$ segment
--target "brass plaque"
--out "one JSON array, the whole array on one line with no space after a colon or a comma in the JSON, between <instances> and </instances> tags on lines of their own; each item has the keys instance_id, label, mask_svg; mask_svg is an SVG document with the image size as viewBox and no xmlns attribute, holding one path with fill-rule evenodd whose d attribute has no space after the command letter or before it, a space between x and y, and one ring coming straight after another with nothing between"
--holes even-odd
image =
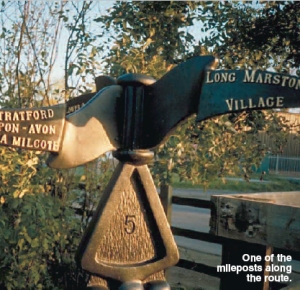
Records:
<instances>
[{"instance_id":1,"label":"brass plaque","mask_svg":"<svg viewBox=\"0 0 300 290\"><path fill-rule=\"evenodd\" d=\"M63 132L65 117L65 104L61 104L49 107L18 109L0 109L0 146L4 146L15 147L24 149L54 152L58 152L59 150Z\"/></svg>"}]
</instances>

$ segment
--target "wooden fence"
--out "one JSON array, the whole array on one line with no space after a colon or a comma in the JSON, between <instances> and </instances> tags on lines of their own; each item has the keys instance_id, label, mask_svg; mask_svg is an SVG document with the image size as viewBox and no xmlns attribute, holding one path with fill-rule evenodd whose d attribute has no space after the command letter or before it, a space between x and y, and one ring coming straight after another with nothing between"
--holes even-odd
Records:
<instances>
[{"instance_id":1,"label":"wooden fence","mask_svg":"<svg viewBox=\"0 0 300 290\"><path fill-rule=\"evenodd\" d=\"M289 113L283 112L277 112L277 115L284 118L289 124L291 126L290 130L290 134L288 134L285 145L283 143L282 153L284 156L289 157L300 157L300 139L299 135L300 125L300 114ZM259 132L258 137L261 142L261 143L266 145L266 148L270 149L273 153L277 151L275 146L276 139L275 139L270 135L265 132Z\"/></svg>"},{"instance_id":2,"label":"wooden fence","mask_svg":"<svg viewBox=\"0 0 300 290\"><path fill-rule=\"evenodd\" d=\"M216 243L222 245L222 265L230 264L231 265L239 265L243 263L240 258L244 253L264 256L269 248L262 245L249 243L217 236L207 233L171 226L171 230L175 236L180 236L191 239L212 243ZM286 286L286 284L276 282L264 283L263 274L262 272L262 283L250 283L246 281L246 273L243 274L221 273L217 271L217 267L208 266L206 264L183 259L180 259L179 263L176 266L208 275L214 277L220 278L220 290L224 290L237 289L237 284L239 289L248 290L278 290ZM170 222L172 208L172 204L174 204L213 210L213 203L208 200L172 196L172 189L168 186L163 186L160 190L160 198L168 218ZM293 259L300 261L300 252L297 252L280 249L272 248L272 252L276 255L280 253L284 255L291 255Z\"/></svg>"},{"instance_id":3,"label":"wooden fence","mask_svg":"<svg viewBox=\"0 0 300 290\"><path fill-rule=\"evenodd\" d=\"M252 255L260 255L262 256L268 252L268 247L259 244L249 243L213 235L209 233L197 231L171 226L171 229L174 236L179 236L199 241L214 243L218 244L222 246L222 258L221 256L222 265L230 264L231 265L241 265L243 262L239 258L245 253ZM204 263L181 258L176 266L182 268L215 277L220 279L220 286L218 290L228 290L235 289L238 284L238 289L249 290L278 290L286 286L286 284L276 282L264 283L264 273L261 274L262 278L262 283L250 283L246 281L246 273L236 275L235 273L221 273L217 271L217 266L209 266ZM171 225L172 204L214 210L213 203L209 200L190 198L185 198L172 195L172 188L169 186L162 186L160 189L160 198L168 219ZM290 251L282 249L272 248L272 253L276 254L291 255L293 260L300 261L300 252ZM84 214L83 210L79 208L73 208L79 216ZM93 215L92 211L86 210L85 214L89 216ZM84 189L84 184L80 186Z\"/></svg>"}]
</instances>

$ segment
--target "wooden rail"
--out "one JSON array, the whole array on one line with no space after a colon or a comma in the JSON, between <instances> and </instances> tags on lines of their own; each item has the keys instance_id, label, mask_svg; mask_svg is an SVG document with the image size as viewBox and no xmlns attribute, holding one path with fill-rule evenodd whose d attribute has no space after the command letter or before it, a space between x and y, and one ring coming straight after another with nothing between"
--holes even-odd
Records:
<instances>
[{"instance_id":1,"label":"wooden rail","mask_svg":"<svg viewBox=\"0 0 300 290\"><path fill-rule=\"evenodd\" d=\"M243 242L227 238L217 236L207 233L170 226L174 235L207 242L221 244L222 246L222 264L231 263L236 266L242 262L231 258L243 253L262 255L266 253L266 246ZM235 289L233 285L238 285L243 287L238 289L248 290L246 289L257 290L268 290L270 285L272 290L278 290L286 286L286 284L275 282L271 282L267 284L262 283L260 284L247 282L242 285L237 280L245 279L245 274L243 278L239 273L239 279L236 279L236 277L230 273L220 273L217 271L217 267L214 267L188 260L180 259L179 263L175 266L209 275L210 276L221 278L220 290L224 290ZM185 198L176 196L172 196L172 189L167 186L160 188L160 194L161 200L166 212L167 216L170 216L172 204L188 206L207 209L212 209L213 204L211 201L207 200L191 198ZM275 255L279 253L285 255L291 255L294 260L300 260L300 252L290 251L276 248L272 250Z\"/></svg>"}]
</instances>

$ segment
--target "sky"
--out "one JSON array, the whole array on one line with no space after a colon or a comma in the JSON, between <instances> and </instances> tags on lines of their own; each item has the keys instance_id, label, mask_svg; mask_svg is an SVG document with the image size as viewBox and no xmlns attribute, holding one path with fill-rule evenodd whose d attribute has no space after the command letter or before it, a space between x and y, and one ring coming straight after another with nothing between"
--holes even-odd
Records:
<instances>
[{"instance_id":1,"label":"sky","mask_svg":"<svg viewBox=\"0 0 300 290\"><path fill-rule=\"evenodd\" d=\"M55 74L54 81L56 81L62 78L64 74L64 57L65 47L63 44L59 49L58 57L57 62L55 66ZM106 14L108 9L111 8L116 1L113 0L109 1L105 1L101 0L96 2L98 4L95 6L94 13L94 18L96 18L102 15L102 14ZM202 23L199 21L200 22L195 22L194 26L188 28L188 32L193 35L196 41L200 41L200 39L204 36L204 32L201 32ZM62 34L62 39L67 39L68 35L68 31L64 30Z\"/></svg>"},{"instance_id":2,"label":"sky","mask_svg":"<svg viewBox=\"0 0 300 290\"><path fill-rule=\"evenodd\" d=\"M53 77L53 81L54 83L62 79L64 75L64 65L66 46L66 42L62 41L62 45L59 47L57 60L55 65ZM102 15L102 14L106 14L108 9L112 7L115 2L114 0L110 1L106 1L100 0L101 1L96 1L97 5L95 5L94 13L93 18L96 18ZM64 28L62 32L61 39L63 40L68 38L68 31ZM93 21L92 24L93 26Z\"/></svg>"}]
</instances>

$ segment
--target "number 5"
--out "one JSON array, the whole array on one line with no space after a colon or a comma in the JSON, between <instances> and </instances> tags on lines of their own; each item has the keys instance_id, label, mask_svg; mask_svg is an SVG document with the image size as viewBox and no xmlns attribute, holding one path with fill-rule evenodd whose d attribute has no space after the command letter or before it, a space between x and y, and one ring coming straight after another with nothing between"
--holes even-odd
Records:
<instances>
[{"instance_id":1,"label":"number 5","mask_svg":"<svg viewBox=\"0 0 300 290\"><path fill-rule=\"evenodd\" d=\"M125 230L127 234L132 234L135 230L136 225L135 224L135 215L126 215L125 222Z\"/></svg>"}]
</instances>

